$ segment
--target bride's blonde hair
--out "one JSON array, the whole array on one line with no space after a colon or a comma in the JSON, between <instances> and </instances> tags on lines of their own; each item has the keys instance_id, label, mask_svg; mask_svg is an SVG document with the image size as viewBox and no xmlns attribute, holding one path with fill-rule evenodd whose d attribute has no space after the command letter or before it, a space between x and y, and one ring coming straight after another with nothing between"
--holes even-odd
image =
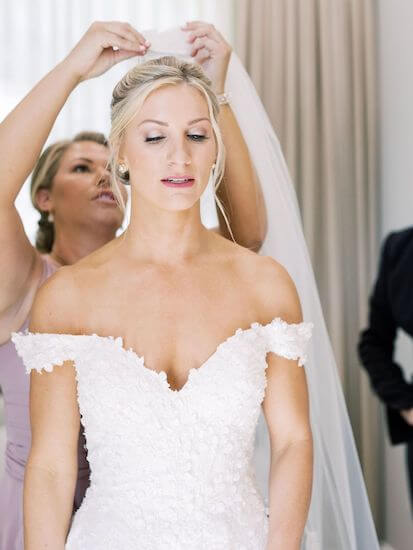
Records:
<instances>
[{"instance_id":1,"label":"bride's blonde hair","mask_svg":"<svg viewBox=\"0 0 413 550\"><path fill-rule=\"evenodd\" d=\"M205 98L207 103L217 149L217 154L213 173L215 193L215 199L231 233L226 215L216 193L223 176L225 164L225 150L220 130L217 121L219 106L217 98L211 87L211 83L202 70L200 66L180 60L172 56L164 56L135 66L120 80L113 90L111 106L111 128L109 139L111 154L110 158L112 189L120 205L124 208L124 202L119 186L126 181L118 169L118 159L121 142L127 127L138 112L149 94L162 86L186 83L200 91Z\"/></svg>"}]
</instances>

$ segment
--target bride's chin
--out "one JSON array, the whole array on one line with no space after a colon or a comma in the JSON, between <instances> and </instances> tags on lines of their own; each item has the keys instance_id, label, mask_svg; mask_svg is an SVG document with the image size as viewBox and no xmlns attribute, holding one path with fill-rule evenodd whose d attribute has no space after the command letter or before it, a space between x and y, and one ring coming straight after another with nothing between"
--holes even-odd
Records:
<instances>
[{"instance_id":1,"label":"bride's chin","mask_svg":"<svg viewBox=\"0 0 413 550\"><path fill-rule=\"evenodd\" d=\"M162 205L162 208L167 211L174 212L183 212L188 211L198 206L200 199L199 197L174 197L173 200L168 201Z\"/></svg>"}]
</instances>

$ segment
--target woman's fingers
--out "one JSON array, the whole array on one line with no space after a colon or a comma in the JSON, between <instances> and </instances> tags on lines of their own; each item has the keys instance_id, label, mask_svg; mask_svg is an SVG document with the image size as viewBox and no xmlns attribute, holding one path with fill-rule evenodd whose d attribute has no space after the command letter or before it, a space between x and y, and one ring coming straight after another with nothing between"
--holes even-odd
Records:
<instances>
[{"instance_id":1,"label":"woman's fingers","mask_svg":"<svg viewBox=\"0 0 413 550\"><path fill-rule=\"evenodd\" d=\"M192 22L182 29L188 32L189 30L187 40L190 43L194 42L195 39L200 37L207 36L212 39L219 43L226 44L224 45L229 46L224 38L214 25L203 22Z\"/></svg>"},{"instance_id":2,"label":"woman's fingers","mask_svg":"<svg viewBox=\"0 0 413 550\"><path fill-rule=\"evenodd\" d=\"M204 21L199 21L193 20L195 21L190 21L186 23L185 24L182 28L184 30L194 30L194 31L200 28L201 27L207 27L211 29L215 29L214 25L207 23Z\"/></svg>"},{"instance_id":3,"label":"woman's fingers","mask_svg":"<svg viewBox=\"0 0 413 550\"><path fill-rule=\"evenodd\" d=\"M145 45L149 44L149 41L145 39L145 37L131 25L129 23L125 23L125 24L130 31L136 36L139 41Z\"/></svg>"},{"instance_id":4,"label":"woman's fingers","mask_svg":"<svg viewBox=\"0 0 413 550\"><path fill-rule=\"evenodd\" d=\"M194 61L200 65L211 57L211 53L209 49L205 48L200 48L202 49L199 49L195 57L194 56Z\"/></svg>"},{"instance_id":5,"label":"woman's fingers","mask_svg":"<svg viewBox=\"0 0 413 550\"><path fill-rule=\"evenodd\" d=\"M232 49L228 43L213 25L200 21L191 21L181 28L188 33L187 39L188 43L192 44L191 55L196 62L200 64L211 81L213 89L220 93L224 90L227 72Z\"/></svg>"},{"instance_id":6,"label":"woman's fingers","mask_svg":"<svg viewBox=\"0 0 413 550\"><path fill-rule=\"evenodd\" d=\"M123 49L140 53L146 52L149 46L149 44L141 34L133 28L130 24L113 21L108 22L96 22L91 25L90 31L97 34L95 36L103 38L102 47L106 48L111 47L116 50Z\"/></svg>"},{"instance_id":7,"label":"woman's fingers","mask_svg":"<svg viewBox=\"0 0 413 550\"><path fill-rule=\"evenodd\" d=\"M133 55L145 55L150 45L141 34L129 24L115 21L107 22L94 22L81 39L69 54L66 59L71 69L80 81L98 76L105 72L116 63Z\"/></svg>"},{"instance_id":8,"label":"woman's fingers","mask_svg":"<svg viewBox=\"0 0 413 550\"><path fill-rule=\"evenodd\" d=\"M118 50L125 50L131 52L142 52L147 50L146 46L135 40L130 40L122 37L118 34L109 31L105 31L102 37L102 41L101 46L104 48L112 48Z\"/></svg>"},{"instance_id":9,"label":"woman's fingers","mask_svg":"<svg viewBox=\"0 0 413 550\"><path fill-rule=\"evenodd\" d=\"M145 46L149 45L149 43L142 34L137 31L133 26L127 23L112 21L105 24L105 28L109 31L119 35L123 38L131 41L132 42L136 42Z\"/></svg>"},{"instance_id":10,"label":"woman's fingers","mask_svg":"<svg viewBox=\"0 0 413 550\"><path fill-rule=\"evenodd\" d=\"M218 53L216 52L221 51L219 46L214 40L207 37L203 37L201 38L197 38L193 44L193 46L191 50L191 56L196 56L198 51L201 49L205 49L206 48L210 53L211 54Z\"/></svg>"},{"instance_id":11,"label":"woman's fingers","mask_svg":"<svg viewBox=\"0 0 413 550\"><path fill-rule=\"evenodd\" d=\"M132 51L124 50L118 50L113 52L113 58L116 64L117 63L136 56L136 52Z\"/></svg>"},{"instance_id":12,"label":"woman's fingers","mask_svg":"<svg viewBox=\"0 0 413 550\"><path fill-rule=\"evenodd\" d=\"M208 28L203 27L201 28L200 28L195 31L191 31L188 36L186 40L190 43L192 43L198 38L207 37L214 40L217 44L224 42L223 39L216 29L212 30Z\"/></svg>"}]
</instances>

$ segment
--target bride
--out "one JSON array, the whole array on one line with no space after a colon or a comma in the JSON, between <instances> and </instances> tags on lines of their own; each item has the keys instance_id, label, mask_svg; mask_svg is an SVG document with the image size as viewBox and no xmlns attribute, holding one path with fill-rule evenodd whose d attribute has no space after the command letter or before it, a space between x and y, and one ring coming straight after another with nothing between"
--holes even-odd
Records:
<instances>
[{"instance_id":1,"label":"bride","mask_svg":"<svg viewBox=\"0 0 413 550\"><path fill-rule=\"evenodd\" d=\"M142 277L141 299L149 285L164 285L165 295L139 306L150 311L147 319L132 301L137 285L119 288L139 253L129 239L131 256L122 257L124 269L115 277L108 273L102 256L91 258L92 264L80 266L72 278L65 270L39 298L39 314L51 315L49 325L32 325L40 334L14 335L13 340L29 371L52 371L43 377L33 373L33 425L52 422L46 403L48 376L56 391L66 376L73 387L69 405L87 426L87 440L93 473L87 499L75 518L67 543L67 548L135 548L128 531L131 524L139 535L139 548L264 548L265 531L269 529L268 549L273 542L274 522L288 516L292 523L290 536L299 538L306 512L310 467L298 466L301 476L274 490L275 463L281 471L288 467L274 451L274 432L288 426L285 403L278 421L270 425L271 443L261 414L255 439L255 469L260 492L271 503L269 527L263 514L261 496L253 497L252 470L242 475L250 461L253 433L261 400L268 420L276 400L288 398L290 391L271 391L281 356L299 357L306 363L313 455L311 502L300 550L375 550L379 548L348 415L303 233L296 196L278 141L256 91L234 52L229 63L226 91L263 189L268 216L267 234L261 252L280 261L287 268L297 287L305 318L314 321L315 336L309 341L310 327L301 320L294 287L282 267L227 244L232 253L218 252L219 239L213 238L210 249L203 229L189 236L183 229L177 253L169 261L165 230L152 241L136 278ZM35 488L26 490L26 532L32 549L47 536L60 542L53 548L62 548L69 523L59 524L66 500L52 490L58 478L65 487L73 472L58 475L50 464L74 449L57 446L63 436L57 425L47 432L38 428L36 451L51 445L44 462L33 463L27 481L33 479ZM152 45L145 58L172 55L191 60L192 47L185 32L178 30L144 33ZM124 148L125 128L113 126L114 166L117 179L132 184L132 195L151 209L158 203L141 196L146 189L126 161ZM217 277L216 288L207 286L205 296L195 296L198 306L190 309L190 329L184 324L189 304L185 295L195 289L195 279L186 279L190 266L214 256L223 273L199 268L199 285L209 276ZM165 149L171 144L170 127L158 125L140 146L148 152ZM36 497L36 471L52 488L48 495ZM182 136L183 142L203 147L211 143L196 127L198 137ZM301 505L291 511L285 498L296 498L294 483L303 487ZM114 318L114 311L123 307L134 308L132 320ZM79 299L84 291L88 301L75 311L70 299L74 291ZM211 179L220 182L219 141ZM57 292L56 305L75 316L64 321L53 303L53 292ZM158 321L161 334L149 333L149 320ZM283 315L293 326L278 320L264 325L272 315ZM239 314L239 329L215 349L216 343L232 332ZM162 223L163 217L146 220L148 228ZM105 295L98 292L106 277L111 279ZM113 242L113 254L122 245L126 251L127 240ZM137 340L138 330L147 330L147 342ZM110 315L100 316L97 308L108 306ZM96 62L89 58L81 70L86 71ZM89 288L81 290L83 276L91 282ZM306 416L306 383L301 405ZM231 300L242 287L243 293L234 305ZM303 370L288 362L298 378ZM184 173L171 174L193 176L190 163ZM285 284L282 303L274 303ZM245 275L229 285L238 270ZM79 318L79 311L90 306L85 317ZM248 328L252 317L262 322ZM178 223L167 233L172 240ZM89 332L83 325L86 318L91 324ZM189 189L177 187L183 196ZM122 526L114 536L114 524ZM247 301L252 309L242 311ZM207 62L211 53L203 49ZM170 185L187 183L179 179ZM227 537L235 543L220 542ZM268 281L272 270L277 276ZM188 353L186 360L177 353ZM150 277L156 267L157 278Z\"/></svg>"},{"instance_id":2,"label":"bride","mask_svg":"<svg viewBox=\"0 0 413 550\"><path fill-rule=\"evenodd\" d=\"M119 184L128 183L131 188L131 219L126 233L75 265L60 269L41 289L34 303L29 334L12 336L31 376L32 446L25 474L25 548L82 549L238 549L299 550L308 512L312 478L312 442L305 371L302 366L311 329L303 320L295 286L285 269L274 260L249 251L205 229L200 220L200 198L212 176L217 187L223 172L225 155L217 121L218 101L200 67L171 57L163 57L132 68L114 89L111 115L112 185L120 200ZM271 456L269 520L255 482L251 464L255 430L262 404L271 440ZM92 480L84 501L70 525L77 463L77 447L80 418L85 428ZM81 70L91 71L91 60Z\"/></svg>"}]
</instances>

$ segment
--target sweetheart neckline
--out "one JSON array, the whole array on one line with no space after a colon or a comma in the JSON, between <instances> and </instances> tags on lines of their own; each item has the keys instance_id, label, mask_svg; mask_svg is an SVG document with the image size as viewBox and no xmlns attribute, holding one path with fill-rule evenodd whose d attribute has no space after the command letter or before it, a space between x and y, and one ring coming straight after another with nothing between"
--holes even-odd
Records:
<instances>
[{"instance_id":1,"label":"sweetheart neckline","mask_svg":"<svg viewBox=\"0 0 413 550\"><path fill-rule=\"evenodd\" d=\"M271 325L278 325L292 327L298 327L310 324L304 321L297 323L289 323L281 318L277 317L267 323L262 324L258 322L252 322L248 328L238 328L229 336L218 344L208 358L197 367L191 367L188 371L186 380L180 388L176 389L172 388L168 379L168 376L165 370L157 370L147 367L145 363L145 356L137 353L132 347L124 348L124 338L121 336L105 336L94 333L90 334L47 333L34 333L27 330L21 334L32 335L55 336L68 336L72 338L80 337L81 338L93 338L101 340L113 342L123 353L132 355L138 364L143 370L153 374L164 382L166 389L172 394L179 395L190 385L190 381L193 373L202 371L216 356L222 347L227 344L241 334L254 330L267 327Z\"/></svg>"},{"instance_id":2,"label":"sweetheart neckline","mask_svg":"<svg viewBox=\"0 0 413 550\"><path fill-rule=\"evenodd\" d=\"M174 394L180 394L190 385L190 381L194 372L201 372L218 354L222 347L232 341L236 336L255 329L255 328L269 325L270 323L263 325L256 323L252 323L251 326L245 329L238 328L229 336L218 344L210 355L197 367L192 367L188 370L185 382L180 388L173 388L169 381L167 372L164 370L156 370L147 366L145 363L145 355L139 355L132 347L126 348L124 346L124 340L122 336L115 337L109 336L100 336L96 334L84 336L93 336L99 339L109 340L115 344L119 344L118 347L122 353L131 354L138 364L143 370L153 374L164 382L167 390Z\"/></svg>"}]
</instances>

